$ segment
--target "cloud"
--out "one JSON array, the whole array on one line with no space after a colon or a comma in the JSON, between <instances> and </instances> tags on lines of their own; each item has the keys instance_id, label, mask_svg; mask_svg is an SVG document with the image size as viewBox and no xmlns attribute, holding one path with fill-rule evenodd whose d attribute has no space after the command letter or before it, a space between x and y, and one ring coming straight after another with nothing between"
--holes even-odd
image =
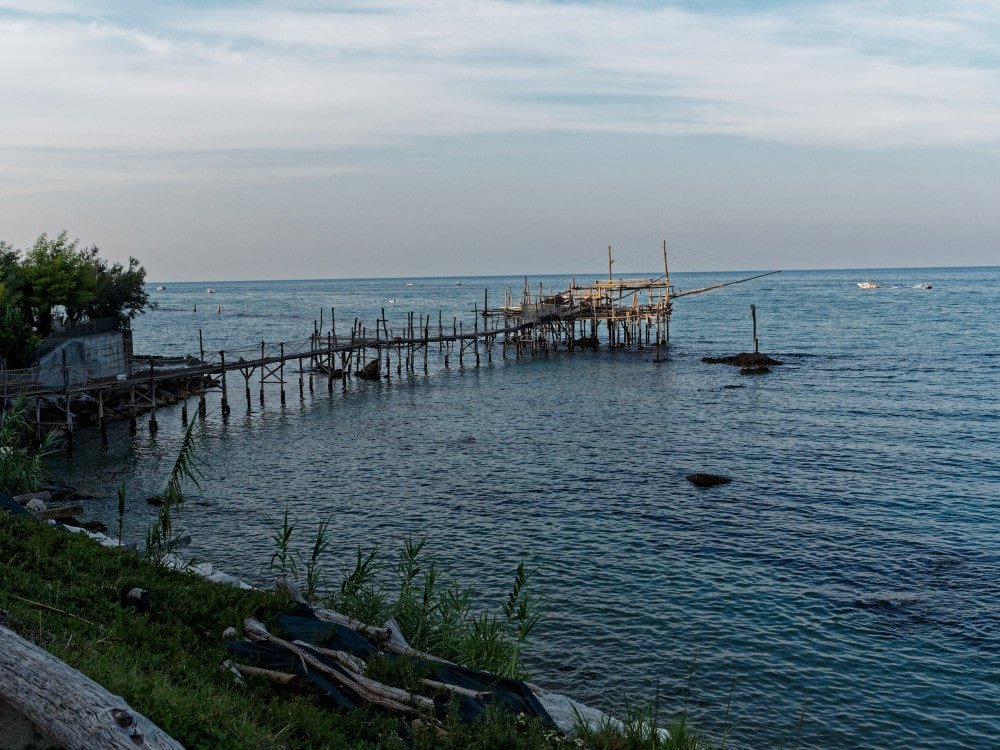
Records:
<instances>
[{"instance_id":1,"label":"cloud","mask_svg":"<svg viewBox=\"0 0 1000 750\"><path fill-rule=\"evenodd\" d=\"M759 12L740 10L692 11L679 6L479 1L456 3L417 0L374 4L231 5L213 9L159 6L143 14L142 7L51 3L42 11L27 3L0 4L0 93L7 105L0 129L3 149L75 149L163 154L239 150L349 149L474 134L592 133L649 134L720 134L786 143L857 148L994 147L1000 132L1000 95L993 44L1000 30L1000 13L985 1L921 4L849 3L781 7Z\"/></svg>"}]
</instances>

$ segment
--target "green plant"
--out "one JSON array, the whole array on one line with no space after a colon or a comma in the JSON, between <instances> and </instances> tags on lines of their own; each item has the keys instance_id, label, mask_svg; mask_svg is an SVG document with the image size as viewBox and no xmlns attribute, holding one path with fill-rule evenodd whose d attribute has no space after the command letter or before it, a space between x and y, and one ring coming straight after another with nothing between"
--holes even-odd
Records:
<instances>
[{"instance_id":1,"label":"green plant","mask_svg":"<svg viewBox=\"0 0 1000 750\"><path fill-rule=\"evenodd\" d=\"M197 423L192 421L184 432L178 454L168 479L162 502L155 521L147 530L146 539L146 554L150 557L160 557L168 551L175 541L173 534L173 511L180 508L184 503L183 484L188 480L198 488L201 472L195 452L194 428Z\"/></svg>"},{"instance_id":2,"label":"green plant","mask_svg":"<svg viewBox=\"0 0 1000 750\"><path fill-rule=\"evenodd\" d=\"M381 567L379 559L380 550L377 546L366 553L359 544L356 551L355 565L352 569L342 571L343 577L339 592L330 598L336 608L349 614L361 621L371 623L382 623L390 614L387 595L384 590L377 582Z\"/></svg>"},{"instance_id":3,"label":"green plant","mask_svg":"<svg viewBox=\"0 0 1000 750\"><path fill-rule=\"evenodd\" d=\"M44 457L54 452L57 438L54 430L47 433L38 448L32 452L29 445L31 427L26 415L26 403L20 395L0 417L0 489L11 495L16 495L36 491L45 477Z\"/></svg>"},{"instance_id":4,"label":"green plant","mask_svg":"<svg viewBox=\"0 0 1000 750\"><path fill-rule=\"evenodd\" d=\"M306 595L307 599L316 600L320 581L320 560L329 548L329 541L326 534L329 524L329 519L324 519L319 525L314 539L309 558L305 563Z\"/></svg>"},{"instance_id":5,"label":"green plant","mask_svg":"<svg viewBox=\"0 0 1000 750\"><path fill-rule=\"evenodd\" d=\"M289 509L286 503L281 526L272 526L272 539L276 548L269 561L268 569L272 572L277 571L282 578L297 578L297 569L294 553L291 549L291 540L296 524L289 521Z\"/></svg>"}]
</instances>

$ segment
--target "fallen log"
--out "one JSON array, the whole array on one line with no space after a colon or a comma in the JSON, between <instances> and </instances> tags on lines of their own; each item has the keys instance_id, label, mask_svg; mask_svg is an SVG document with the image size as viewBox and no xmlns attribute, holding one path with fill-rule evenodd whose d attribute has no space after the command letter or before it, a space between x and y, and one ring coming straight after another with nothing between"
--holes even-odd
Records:
<instances>
[{"instance_id":1,"label":"fallen log","mask_svg":"<svg viewBox=\"0 0 1000 750\"><path fill-rule=\"evenodd\" d=\"M0 698L43 731L53 743L67 750L183 750L182 746L146 717L134 711L121 697L113 695L100 685L8 628L0 625Z\"/></svg>"}]
</instances>

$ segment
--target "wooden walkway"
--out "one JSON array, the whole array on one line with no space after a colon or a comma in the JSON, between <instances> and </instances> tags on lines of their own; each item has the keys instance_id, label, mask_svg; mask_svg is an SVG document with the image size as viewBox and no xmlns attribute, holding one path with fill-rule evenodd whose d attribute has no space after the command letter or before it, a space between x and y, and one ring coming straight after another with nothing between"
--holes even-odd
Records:
<instances>
[{"instance_id":1,"label":"wooden walkway","mask_svg":"<svg viewBox=\"0 0 1000 750\"><path fill-rule=\"evenodd\" d=\"M501 357L574 348L654 349L657 362L668 349L672 288L666 275L656 279L615 279L610 276L591 285L573 285L558 295L531 294L526 286L516 305L509 290L503 306L491 309L485 292L482 309L476 304L472 324L453 318L448 326L440 312L432 325L431 317L408 313L403 328L390 327L384 308L372 331L355 319L349 333L336 333L332 307L330 331L323 332L322 316L307 339L238 350L206 352L199 332L199 358L133 358L128 372L112 378L91 378L64 362L61 372L49 368L44 379L39 368L1 373L4 409L10 399L20 397L33 405L36 437L54 428L63 430L70 451L77 421L96 422L106 444L108 419L127 418L134 433L139 413L149 413L149 431L157 432L157 408L169 403L180 402L182 425L188 423L188 398L197 395L199 415L206 416L206 390L221 390L221 414L225 419L231 412L231 377L240 376L247 409L252 409L252 380L257 383L257 398L263 407L267 384L277 388L281 405L287 401L288 370L297 377L299 399L314 390L314 376L325 377L329 392L338 378L346 389L349 376L373 381L429 369L429 353L436 348L435 365L479 366L484 358L490 364L497 349ZM675 295L682 296L728 285L723 284Z\"/></svg>"}]
</instances>

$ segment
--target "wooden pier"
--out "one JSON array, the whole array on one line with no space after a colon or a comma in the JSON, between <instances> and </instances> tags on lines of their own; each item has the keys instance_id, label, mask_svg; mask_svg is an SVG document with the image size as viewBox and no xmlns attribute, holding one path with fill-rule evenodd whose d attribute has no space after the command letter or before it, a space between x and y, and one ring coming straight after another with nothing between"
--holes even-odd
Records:
<instances>
[{"instance_id":1,"label":"wooden pier","mask_svg":"<svg viewBox=\"0 0 1000 750\"><path fill-rule=\"evenodd\" d=\"M518 298L508 289L502 306L490 307L488 291L484 291L482 307L474 305L472 322L409 312L403 325L390 325L383 309L371 329L355 318L348 333L336 331L335 308L330 308L330 327L325 331L322 312L309 337L295 342L261 343L252 349L205 351L200 330L198 358L139 358L132 360L128 373L109 378L82 381L63 361L62 386L43 385L37 369L3 372L3 409L10 399L20 397L32 405L37 438L54 428L62 431L70 451L77 423L95 422L106 445L108 419L128 418L134 434L140 414L148 414L148 429L155 434L158 428L157 408L179 402L181 424L189 423L188 400L196 396L199 417L207 415L206 391L220 389L222 418L229 416L240 385L248 412L253 408L254 387L259 405L264 406L269 386L277 390L281 406L286 404L289 387L297 389L299 399L314 391L318 377L331 393L336 382L346 389L349 377L385 381L420 371L428 374L432 359L435 366L479 367L484 361L561 350L608 348L654 349L656 362L662 359L668 348L672 298L729 285L725 284L674 294L669 278L664 245L664 275L657 278L614 278L609 247L609 277L590 284L577 284L575 278L567 289L554 295L530 289L527 280Z\"/></svg>"}]
</instances>

